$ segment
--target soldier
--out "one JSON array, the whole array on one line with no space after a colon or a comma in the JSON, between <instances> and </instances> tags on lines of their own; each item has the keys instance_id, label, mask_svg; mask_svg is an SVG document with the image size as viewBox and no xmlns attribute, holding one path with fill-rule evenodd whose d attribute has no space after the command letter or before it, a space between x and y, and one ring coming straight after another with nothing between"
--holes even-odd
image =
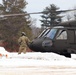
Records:
<instances>
[{"instance_id":1,"label":"soldier","mask_svg":"<svg viewBox=\"0 0 76 75\"><path fill-rule=\"evenodd\" d=\"M19 45L20 45L18 54L21 54L21 52L26 53L26 51L28 48L27 44L30 42L30 41L26 35L27 34L23 32L22 31L21 36L18 40Z\"/></svg>"}]
</instances>

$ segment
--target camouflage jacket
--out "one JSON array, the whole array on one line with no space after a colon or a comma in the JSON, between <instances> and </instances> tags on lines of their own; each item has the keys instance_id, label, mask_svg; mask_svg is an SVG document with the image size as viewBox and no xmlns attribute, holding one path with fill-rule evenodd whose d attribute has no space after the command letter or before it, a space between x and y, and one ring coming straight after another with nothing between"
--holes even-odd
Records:
<instances>
[{"instance_id":1,"label":"camouflage jacket","mask_svg":"<svg viewBox=\"0 0 76 75\"><path fill-rule=\"evenodd\" d=\"M27 44L31 41L27 38L29 37L23 36L21 36L18 40L19 45L25 47L27 47Z\"/></svg>"}]
</instances>

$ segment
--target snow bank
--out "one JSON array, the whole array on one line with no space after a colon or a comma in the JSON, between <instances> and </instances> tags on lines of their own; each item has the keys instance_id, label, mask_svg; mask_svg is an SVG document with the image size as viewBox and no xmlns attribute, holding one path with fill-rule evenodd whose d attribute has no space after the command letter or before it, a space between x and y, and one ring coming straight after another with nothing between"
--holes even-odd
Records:
<instances>
[{"instance_id":1,"label":"snow bank","mask_svg":"<svg viewBox=\"0 0 76 75\"><path fill-rule=\"evenodd\" d=\"M59 55L55 53L50 52L48 53L49 52L44 53L38 52L34 52L32 53L26 53L26 57L28 58L41 60L67 60L67 58L63 56Z\"/></svg>"},{"instance_id":2,"label":"snow bank","mask_svg":"<svg viewBox=\"0 0 76 75\"><path fill-rule=\"evenodd\" d=\"M7 67L14 67L27 66L52 66L50 65L54 66L58 66L57 65L61 66L65 65L66 66L71 66L76 67L76 59L75 61L76 55L73 55L73 58L67 58L64 56L59 55L54 53L49 52L48 54L48 52L44 53L38 52L26 52L28 53L24 54L23 53L18 55L18 54L19 53L15 52L10 53L6 51L3 47L0 47L0 53L3 53L1 54L5 53L6 54L7 53L8 54L8 58L6 58L2 57L0 60L0 66Z\"/></svg>"},{"instance_id":3,"label":"snow bank","mask_svg":"<svg viewBox=\"0 0 76 75\"><path fill-rule=\"evenodd\" d=\"M6 51L4 47L0 47L0 58L4 58L3 57L7 58L8 57L8 53L10 53Z\"/></svg>"},{"instance_id":4,"label":"snow bank","mask_svg":"<svg viewBox=\"0 0 76 75\"><path fill-rule=\"evenodd\" d=\"M1 54L5 54L8 53L5 49L4 47L0 47L0 52Z\"/></svg>"}]
</instances>

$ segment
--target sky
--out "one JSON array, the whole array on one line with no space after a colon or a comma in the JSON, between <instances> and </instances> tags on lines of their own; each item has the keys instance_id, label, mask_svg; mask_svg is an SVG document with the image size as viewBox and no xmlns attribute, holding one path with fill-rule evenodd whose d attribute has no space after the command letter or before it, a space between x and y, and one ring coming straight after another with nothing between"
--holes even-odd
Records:
<instances>
[{"instance_id":1,"label":"sky","mask_svg":"<svg viewBox=\"0 0 76 75\"><path fill-rule=\"evenodd\" d=\"M29 3L28 4L26 7L26 11L30 13L31 12L40 12L44 10L45 8L46 7L50 5L51 4L55 4L58 8L59 6L60 10L73 9L75 6L76 8L76 0L25 0ZM38 27L42 26L39 24L41 24L39 20L41 19L40 15L36 15L38 14L35 15L31 15L32 18L37 20L36 23L37 27Z\"/></svg>"}]
</instances>

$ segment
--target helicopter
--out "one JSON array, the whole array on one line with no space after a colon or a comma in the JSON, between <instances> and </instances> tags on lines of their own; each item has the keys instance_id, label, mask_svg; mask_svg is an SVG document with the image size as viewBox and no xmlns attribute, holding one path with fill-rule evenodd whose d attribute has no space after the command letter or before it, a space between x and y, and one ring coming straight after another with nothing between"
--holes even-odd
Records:
<instances>
[{"instance_id":1,"label":"helicopter","mask_svg":"<svg viewBox=\"0 0 76 75\"><path fill-rule=\"evenodd\" d=\"M73 53L76 54L76 20L72 21L69 21L58 24L53 27L47 28L42 31L42 32L37 38L33 39L32 43L29 45L29 48L33 50L33 51L40 52L51 52L56 53L61 55L65 55L63 56L71 58L71 54ZM64 12L70 11L72 10L68 10ZM62 12L61 10L60 12Z\"/></svg>"},{"instance_id":2,"label":"helicopter","mask_svg":"<svg viewBox=\"0 0 76 75\"><path fill-rule=\"evenodd\" d=\"M38 52L53 52L58 54L63 55L66 57L67 57L71 58L71 54L74 53L75 55L76 51L76 20L74 21L70 21L58 24L57 26L51 28L47 28L43 30L41 34L36 38L33 40L29 47L31 48L29 49L31 49Z\"/></svg>"},{"instance_id":3,"label":"helicopter","mask_svg":"<svg viewBox=\"0 0 76 75\"><path fill-rule=\"evenodd\" d=\"M66 57L67 57L71 58L71 54L74 53L76 53L76 21L74 20L75 21L70 21L61 23L56 25L53 27L48 28L44 29L38 37L32 40L32 42L28 45L31 50L38 52L53 52L58 54L63 55ZM0 15L3 17L9 17L16 16L20 16L24 15L25 16L29 14L37 14L48 13L46 12L35 12L33 13L25 13L27 14L23 13L14 14L10 14ZM64 10L59 11L57 12L62 13L76 10L76 9L72 9L74 10Z\"/></svg>"}]
</instances>

